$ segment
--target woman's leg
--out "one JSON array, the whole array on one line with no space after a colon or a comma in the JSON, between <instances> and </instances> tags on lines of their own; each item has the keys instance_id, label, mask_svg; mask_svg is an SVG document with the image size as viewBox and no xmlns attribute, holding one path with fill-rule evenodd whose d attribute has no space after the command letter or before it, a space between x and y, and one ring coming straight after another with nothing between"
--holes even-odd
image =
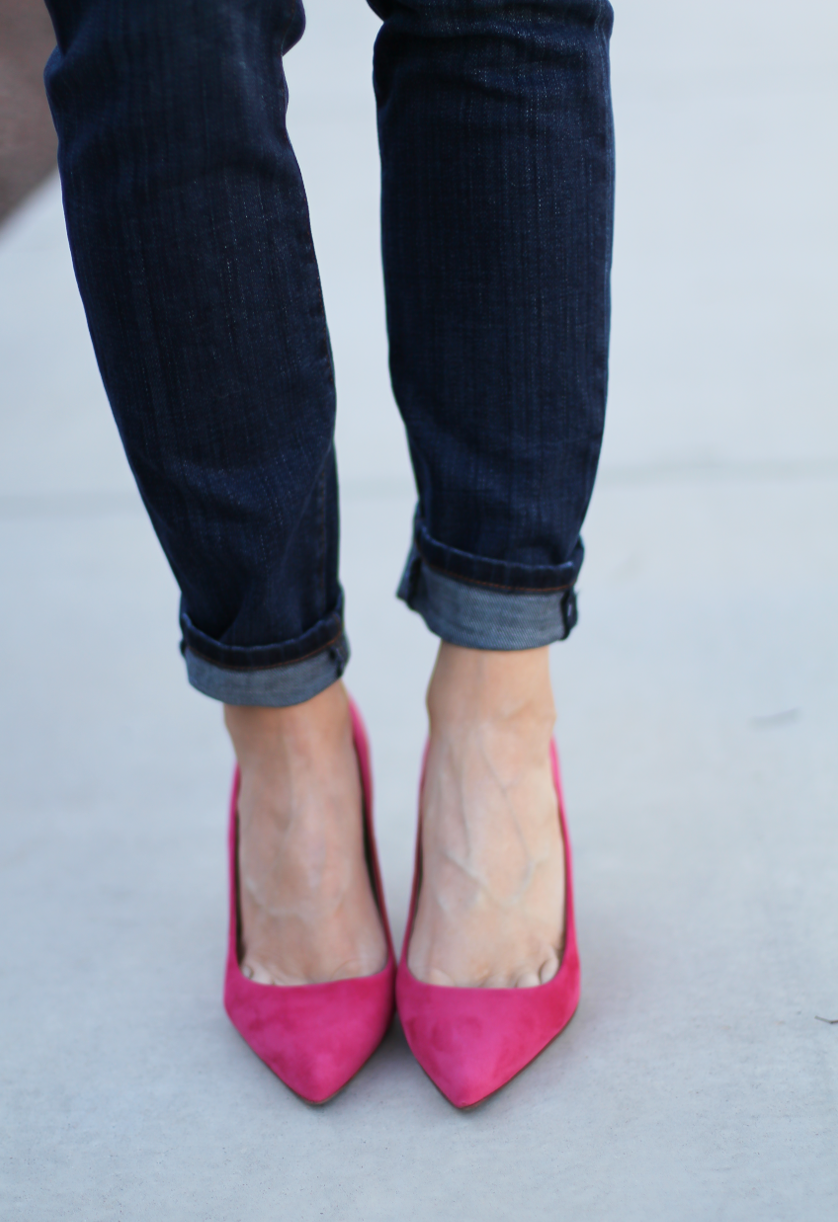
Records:
<instances>
[{"instance_id":1,"label":"woman's leg","mask_svg":"<svg viewBox=\"0 0 838 1222\"><path fill-rule=\"evenodd\" d=\"M413 547L399 593L443 640L429 692L431 738L423 808L423 882L410 956L411 969L424 980L455 984L534 985L555 973L561 949L563 859L547 748L554 715L546 646L566 636L576 621L574 585L584 555L579 535L597 468L605 407L613 188L613 151L607 48L613 14L606 0L370 0L384 21L377 43L375 70L383 185L383 244L393 383L408 435L419 494Z\"/></svg>"},{"instance_id":2,"label":"woman's leg","mask_svg":"<svg viewBox=\"0 0 838 1222\"><path fill-rule=\"evenodd\" d=\"M58 44L45 79L59 137L59 162L71 250L99 366L137 484L182 592L181 623L187 672L194 687L222 701L242 770L240 821L245 965L260 979L293 982L374 971L384 958L384 942L364 864L358 774L341 676L348 657L338 576L337 486L333 441L335 398L331 356L304 191L285 125L286 88L281 56L301 37L304 21L300 0L130 0L49 0Z\"/></svg>"},{"instance_id":3,"label":"woman's leg","mask_svg":"<svg viewBox=\"0 0 838 1222\"><path fill-rule=\"evenodd\" d=\"M259 983L298 984L374 974L386 964L386 942L371 889L363 844L360 776L354 748L346 691L339 681L302 704L283 708L225 707L225 719L241 766L239 872L244 951L243 970Z\"/></svg>"}]
</instances>

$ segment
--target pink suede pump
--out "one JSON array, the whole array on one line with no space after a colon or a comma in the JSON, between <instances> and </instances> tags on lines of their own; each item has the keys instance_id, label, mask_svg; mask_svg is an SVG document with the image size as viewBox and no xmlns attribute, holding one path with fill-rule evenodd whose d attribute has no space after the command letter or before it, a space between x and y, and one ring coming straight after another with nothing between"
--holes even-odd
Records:
<instances>
[{"instance_id":1,"label":"pink suede pump","mask_svg":"<svg viewBox=\"0 0 838 1222\"><path fill-rule=\"evenodd\" d=\"M413 976L408 966L408 949L416 907L421 871L421 822L417 835L416 861L409 917L396 980L397 1009L410 1047L419 1064L443 1094L459 1109L473 1106L502 1087L540 1053L570 1022L580 996L580 969L575 930L571 854L556 747L551 742L551 763L558 800L560 825L564 844L566 869L565 942L559 971L547 984L526 988L457 988L426 984Z\"/></svg>"},{"instance_id":2,"label":"pink suede pump","mask_svg":"<svg viewBox=\"0 0 838 1222\"><path fill-rule=\"evenodd\" d=\"M360 714L350 700L350 711L362 785L366 846L370 875L388 947L387 963L381 971L371 976L299 986L259 985L243 975L240 967L237 847L238 843L237 801L241 776L236 768L232 790L229 833L230 926L223 1002L230 1020L251 1048L290 1089L307 1102L320 1104L332 1097L355 1075L379 1045L390 1024L394 1009L395 958L384 900L373 829L371 768L368 741Z\"/></svg>"}]
</instances>

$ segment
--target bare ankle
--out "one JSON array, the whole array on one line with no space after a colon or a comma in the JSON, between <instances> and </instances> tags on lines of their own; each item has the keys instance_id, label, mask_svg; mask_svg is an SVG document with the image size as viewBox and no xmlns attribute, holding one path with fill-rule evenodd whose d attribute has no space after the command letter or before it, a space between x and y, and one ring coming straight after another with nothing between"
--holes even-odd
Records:
<instances>
[{"instance_id":1,"label":"bare ankle","mask_svg":"<svg viewBox=\"0 0 838 1222\"><path fill-rule=\"evenodd\" d=\"M325 746L336 745L351 732L348 697L343 684L338 682L301 704L277 708L258 706L224 706L225 723L241 767L258 766L281 751L302 759L314 755L321 756Z\"/></svg>"},{"instance_id":2,"label":"bare ankle","mask_svg":"<svg viewBox=\"0 0 838 1222\"><path fill-rule=\"evenodd\" d=\"M510 734L547 744L551 736L556 716L551 684L547 648L505 652L468 649L442 642L427 693L427 704L432 737L440 733L447 737L481 728L492 736Z\"/></svg>"}]
</instances>

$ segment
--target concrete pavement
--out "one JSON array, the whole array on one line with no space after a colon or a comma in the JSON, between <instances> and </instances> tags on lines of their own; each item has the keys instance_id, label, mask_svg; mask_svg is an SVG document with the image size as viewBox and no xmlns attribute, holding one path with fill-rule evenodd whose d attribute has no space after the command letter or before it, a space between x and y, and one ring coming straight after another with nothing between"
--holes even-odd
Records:
<instances>
[{"instance_id":1,"label":"concrete pavement","mask_svg":"<svg viewBox=\"0 0 838 1222\"><path fill-rule=\"evenodd\" d=\"M796 24L779 0L711 0L701 7L635 0L618 7L613 50L618 157L612 394L601 476L587 523L578 630L553 652L562 751L576 864L584 998L570 1028L533 1066L475 1113L456 1114L418 1070L397 1026L359 1077L326 1109L305 1108L258 1062L228 1024L219 1001L225 937L224 823L231 758L217 706L187 688L177 647L177 591L134 491L95 369L64 237L57 184L50 181L0 233L0 708L3 840L0 921L0 1216L10 1222L319 1219L347 1222L535 1219L822 1222L838 1209L838 1028L815 1018L838 1018L838 457L835 204L838 13L820 0ZM397 937L403 929L410 877L424 689L435 641L393 595L409 536L412 493L406 449L388 385L377 228L377 162L369 62L376 21L360 2L308 0L309 32L289 57L290 125L307 183L339 378L344 577L354 658L347 676L371 726L384 876Z\"/></svg>"}]
</instances>

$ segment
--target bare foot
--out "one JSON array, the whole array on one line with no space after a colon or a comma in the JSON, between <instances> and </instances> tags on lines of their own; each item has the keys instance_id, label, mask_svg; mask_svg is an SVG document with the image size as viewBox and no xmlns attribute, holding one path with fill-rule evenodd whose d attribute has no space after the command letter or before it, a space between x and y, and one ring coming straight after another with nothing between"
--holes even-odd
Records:
<instances>
[{"instance_id":1,"label":"bare foot","mask_svg":"<svg viewBox=\"0 0 838 1222\"><path fill-rule=\"evenodd\" d=\"M549 754L555 712L549 674L547 648L512 652L477 651L442 643L428 692L430 743L422 802L422 880L408 958L411 973L427 983L449 986L526 987L548 982L558 971L562 948L565 895L564 852Z\"/></svg>"},{"instance_id":2,"label":"bare foot","mask_svg":"<svg viewBox=\"0 0 838 1222\"><path fill-rule=\"evenodd\" d=\"M372 890L364 852L361 785L346 692L339 681L304 704L283 708L225 706L225 719L241 769L239 801L239 882L243 972L259 984L296 985L370 975L382 969L386 961L386 941Z\"/></svg>"}]
</instances>

